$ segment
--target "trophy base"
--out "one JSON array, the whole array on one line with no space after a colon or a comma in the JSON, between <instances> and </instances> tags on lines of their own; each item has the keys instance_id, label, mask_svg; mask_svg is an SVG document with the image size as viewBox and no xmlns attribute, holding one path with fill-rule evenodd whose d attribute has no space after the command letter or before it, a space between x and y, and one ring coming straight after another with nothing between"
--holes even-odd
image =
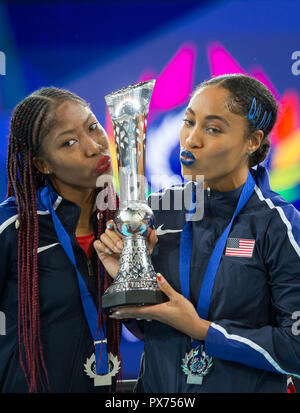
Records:
<instances>
[{"instance_id":1,"label":"trophy base","mask_svg":"<svg viewBox=\"0 0 300 413\"><path fill-rule=\"evenodd\" d=\"M121 291L108 294L104 294L102 298L102 308L104 313L107 314L111 313L111 308L132 305L140 306L147 305L152 305L159 304L164 302L169 301L168 297L162 292L158 290L129 290L127 291Z\"/></svg>"}]
</instances>

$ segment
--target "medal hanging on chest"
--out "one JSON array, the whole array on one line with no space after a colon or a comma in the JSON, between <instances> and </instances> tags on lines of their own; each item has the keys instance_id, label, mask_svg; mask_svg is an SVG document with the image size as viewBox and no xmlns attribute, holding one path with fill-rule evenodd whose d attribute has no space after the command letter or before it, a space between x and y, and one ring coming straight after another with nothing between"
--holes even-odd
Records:
<instances>
[{"instance_id":1,"label":"medal hanging on chest","mask_svg":"<svg viewBox=\"0 0 300 413\"><path fill-rule=\"evenodd\" d=\"M92 356L86 360L86 364L84 364L84 370L87 375L91 378L94 379L94 386L108 386L112 384L112 377L114 377L118 372L120 368L120 362L117 357L118 356L113 356L111 352L108 355L108 368L109 372L107 374L99 375L101 374L96 374L96 369L95 354L92 354Z\"/></svg>"},{"instance_id":2,"label":"medal hanging on chest","mask_svg":"<svg viewBox=\"0 0 300 413\"><path fill-rule=\"evenodd\" d=\"M201 385L204 377L209 373L211 366L212 368L213 362L212 357L206 355L203 344L199 344L194 348L192 348L190 352L186 354L182 361L182 368L183 372L187 375L187 384L196 384Z\"/></svg>"},{"instance_id":3,"label":"medal hanging on chest","mask_svg":"<svg viewBox=\"0 0 300 413\"><path fill-rule=\"evenodd\" d=\"M249 170L246 183L244 185L235 211L230 222L216 244L209 261L204 276L199 296L196 310L200 318L207 320L214 282L226 243L230 231L234 220L244 206L248 201L254 190L255 182ZM191 350L187 352L185 356L182 360L182 370L187 376L187 383L201 385L204 377L210 372L213 365L213 359L205 353L203 343L192 340ZM181 234L180 245L180 255L179 266L181 290L184 297L190 300L190 270L193 240L193 235L191 219L193 213L190 207L189 216ZM193 195L192 204L195 204L195 193L193 190Z\"/></svg>"},{"instance_id":4,"label":"medal hanging on chest","mask_svg":"<svg viewBox=\"0 0 300 413\"><path fill-rule=\"evenodd\" d=\"M84 371L90 378L94 379L94 386L110 386L112 383L112 378L119 372L120 366L120 362L117 356L115 356L111 353L107 353L107 339L105 338L104 340L100 340L94 341L95 351L86 361L84 365ZM103 331L106 338L106 328L104 323L102 326L102 333ZM101 354L101 361L100 359Z\"/></svg>"},{"instance_id":5,"label":"medal hanging on chest","mask_svg":"<svg viewBox=\"0 0 300 413\"><path fill-rule=\"evenodd\" d=\"M111 353L107 354L107 348L106 327L103 320L102 327L98 328L98 314L92 298L83 278L77 267L75 258L70 238L60 221L55 212L52 205L51 199L46 187L41 193L41 198L45 207L48 209L51 214L56 233L61 244L73 265L76 271L81 300L85 315L94 343L95 352L91 357L87 359L84 370L88 376L94 379L94 386L104 386L111 385L111 378L118 373L120 367L120 363L117 357L112 355ZM103 281L103 267L101 264L101 278Z\"/></svg>"}]
</instances>

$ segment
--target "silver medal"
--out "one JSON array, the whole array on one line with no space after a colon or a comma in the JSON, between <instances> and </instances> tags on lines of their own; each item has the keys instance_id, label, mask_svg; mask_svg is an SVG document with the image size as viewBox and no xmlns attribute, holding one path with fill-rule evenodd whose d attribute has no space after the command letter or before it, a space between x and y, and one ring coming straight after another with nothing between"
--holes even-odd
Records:
<instances>
[{"instance_id":1,"label":"silver medal","mask_svg":"<svg viewBox=\"0 0 300 413\"><path fill-rule=\"evenodd\" d=\"M95 354L94 354L89 358L87 358L86 364L84 364L85 369L84 370L85 372L89 377L94 379L94 386L107 386L112 384L112 377L116 375L118 372L120 368L120 362L117 357L118 356L113 356L112 353L108 353L109 369L109 373L107 374L101 375L97 375L96 373L95 358Z\"/></svg>"},{"instance_id":2,"label":"silver medal","mask_svg":"<svg viewBox=\"0 0 300 413\"><path fill-rule=\"evenodd\" d=\"M187 353L182 361L182 368L183 372L187 375L187 384L195 384L202 385L203 377L208 374L211 367L213 363L212 357L208 356L204 351L203 346L198 346Z\"/></svg>"}]
</instances>

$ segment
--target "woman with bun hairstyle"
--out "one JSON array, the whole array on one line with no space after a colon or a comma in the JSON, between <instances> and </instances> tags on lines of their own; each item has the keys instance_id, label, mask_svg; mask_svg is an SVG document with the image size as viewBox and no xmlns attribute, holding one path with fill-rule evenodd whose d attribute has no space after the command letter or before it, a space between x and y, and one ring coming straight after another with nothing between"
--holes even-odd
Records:
<instances>
[{"instance_id":1,"label":"woman with bun hairstyle","mask_svg":"<svg viewBox=\"0 0 300 413\"><path fill-rule=\"evenodd\" d=\"M120 370L120 340L121 326L119 321L109 319L101 313L101 295L110 284L111 278L101 264L93 247L93 242L105 231L105 223L114 216L118 200L111 184L98 185L98 178L112 175L108 138L86 101L71 92L53 87L37 90L17 105L12 116L10 128L7 165L8 189L6 198L0 205L0 247L1 255L0 278L0 308L6 319L6 334L0 336L0 393L45 392L107 392L115 390L116 375ZM97 202L100 191L105 191L104 196ZM111 208L105 208L104 204L110 201ZM113 372L108 366L110 362Z\"/></svg>"},{"instance_id":2,"label":"woman with bun hairstyle","mask_svg":"<svg viewBox=\"0 0 300 413\"><path fill-rule=\"evenodd\" d=\"M155 205L156 233L151 234L152 244L157 240L152 255L153 266L158 273L158 285L170 301L153 306L117 308L111 316L115 319L137 318L144 334L145 345L135 392L211 393L226 392L230 393L287 392L287 375L300 376L300 336L295 317L300 308L300 213L270 188L267 169L261 164L266 158L270 147L269 135L277 119L277 104L271 92L259 81L249 76L238 74L228 74L205 81L196 88L187 107L180 134L182 176L189 180L184 184L171 187L149 197L149 205ZM105 253L105 249L112 249L121 239L110 225L95 244L99 251L99 257L111 275L115 275L116 258ZM203 176L204 212L199 219L193 219L200 206L196 196L194 209L175 208L177 199L184 198L189 189L196 195ZM163 206L168 196L171 207L167 212Z\"/></svg>"}]
</instances>

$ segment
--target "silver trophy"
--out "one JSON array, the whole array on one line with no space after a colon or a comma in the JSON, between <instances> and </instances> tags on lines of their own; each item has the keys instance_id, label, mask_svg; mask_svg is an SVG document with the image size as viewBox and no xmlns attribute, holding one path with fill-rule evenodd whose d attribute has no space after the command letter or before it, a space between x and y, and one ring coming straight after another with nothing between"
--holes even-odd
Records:
<instances>
[{"instance_id":1,"label":"silver trophy","mask_svg":"<svg viewBox=\"0 0 300 413\"><path fill-rule=\"evenodd\" d=\"M105 292L102 298L103 311L107 313L114 307L129 305L150 305L167 301L167 297L157 288L156 273L151 262L151 258L146 241L147 230L153 223L154 215L146 200L147 183L145 177L145 157L146 127L150 101L154 86L156 80L152 80L129 86L105 96L106 103L111 117L114 133L119 171L120 205L114 219L115 228L123 237L124 247L120 256L119 270L115 280Z\"/></svg>"}]
</instances>

